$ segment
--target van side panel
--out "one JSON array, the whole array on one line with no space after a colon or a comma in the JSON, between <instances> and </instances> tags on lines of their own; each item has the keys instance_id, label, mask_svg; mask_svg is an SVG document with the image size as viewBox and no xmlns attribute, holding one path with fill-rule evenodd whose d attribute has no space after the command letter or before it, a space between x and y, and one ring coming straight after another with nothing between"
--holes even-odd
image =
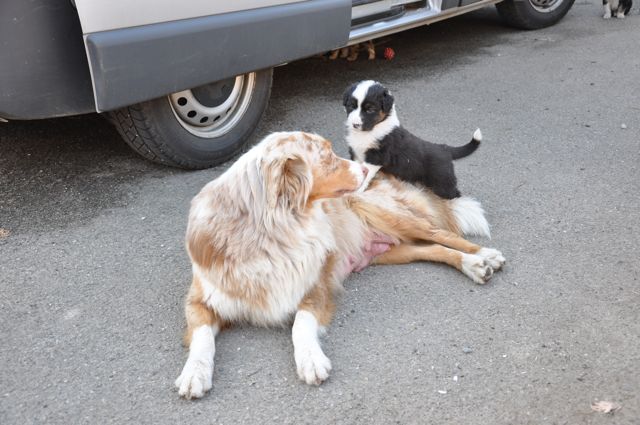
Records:
<instances>
[{"instance_id":1,"label":"van side panel","mask_svg":"<svg viewBox=\"0 0 640 425\"><path fill-rule=\"evenodd\" d=\"M91 80L78 16L70 1L54 0L0 0L0 117L10 119L35 119L74 115L95 111Z\"/></svg>"}]
</instances>

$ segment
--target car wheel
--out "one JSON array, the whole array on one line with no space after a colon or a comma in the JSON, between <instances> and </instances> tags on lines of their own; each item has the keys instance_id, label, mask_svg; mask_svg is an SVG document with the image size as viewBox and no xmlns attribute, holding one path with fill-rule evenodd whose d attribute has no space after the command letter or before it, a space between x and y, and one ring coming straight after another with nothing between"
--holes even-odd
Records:
<instances>
[{"instance_id":1,"label":"car wheel","mask_svg":"<svg viewBox=\"0 0 640 425\"><path fill-rule=\"evenodd\" d=\"M269 69L250 73L192 89L174 93L165 97L129 106L109 113L109 117L125 141L138 153L151 161L186 169L202 169L217 165L233 157L248 143L267 105L271 89L273 70Z\"/></svg>"},{"instance_id":2,"label":"car wheel","mask_svg":"<svg viewBox=\"0 0 640 425\"><path fill-rule=\"evenodd\" d=\"M531 30L546 27L554 24L564 17L573 4L575 0L507 0L500 3L496 4L497 10L504 20L510 25L518 28Z\"/></svg>"}]
</instances>

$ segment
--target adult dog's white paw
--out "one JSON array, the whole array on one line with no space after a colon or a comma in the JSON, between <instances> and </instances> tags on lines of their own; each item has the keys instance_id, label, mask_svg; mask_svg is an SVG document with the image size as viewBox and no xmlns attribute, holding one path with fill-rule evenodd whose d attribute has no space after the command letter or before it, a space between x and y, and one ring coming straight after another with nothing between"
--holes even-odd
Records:
<instances>
[{"instance_id":1,"label":"adult dog's white paw","mask_svg":"<svg viewBox=\"0 0 640 425\"><path fill-rule=\"evenodd\" d=\"M297 368L297 373L300 379L310 385L319 385L329 377L329 373L332 368L331 363L328 357L326 357L320 348L302 347L300 349L296 349L294 355Z\"/></svg>"},{"instance_id":2,"label":"adult dog's white paw","mask_svg":"<svg viewBox=\"0 0 640 425\"><path fill-rule=\"evenodd\" d=\"M605 12L605 14L603 16L604 19L610 19L611 17L611 13L609 12Z\"/></svg>"},{"instance_id":3,"label":"adult dog's white paw","mask_svg":"<svg viewBox=\"0 0 640 425\"><path fill-rule=\"evenodd\" d=\"M200 398L208 391L212 388L212 384L213 364L209 362L189 359L186 363L180 375L175 381L175 385L178 389L179 395L187 399Z\"/></svg>"},{"instance_id":4,"label":"adult dog's white paw","mask_svg":"<svg viewBox=\"0 0 640 425\"><path fill-rule=\"evenodd\" d=\"M462 272L465 274L475 282L479 284L485 284L491 277L493 273L493 269L485 259L479 255L465 254L462 260Z\"/></svg>"},{"instance_id":5,"label":"adult dog's white paw","mask_svg":"<svg viewBox=\"0 0 640 425\"><path fill-rule=\"evenodd\" d=\"M506 260L500 251L496 250L497 249L482 247L476 254L484 258L494 271L500 270L504 264L505 264Z\"/></svg>"},{"instance_id":6,"label":"adult dog's white paw","mask_svg":"<svg viewBox=\"0 0 640 425\"><path fill-rule=\"evenodd\" d=\"M619 12L616 14L616 18L620 19L624 19L625 18L625 14L623 12Z\"/></svg>"}]
</instances>

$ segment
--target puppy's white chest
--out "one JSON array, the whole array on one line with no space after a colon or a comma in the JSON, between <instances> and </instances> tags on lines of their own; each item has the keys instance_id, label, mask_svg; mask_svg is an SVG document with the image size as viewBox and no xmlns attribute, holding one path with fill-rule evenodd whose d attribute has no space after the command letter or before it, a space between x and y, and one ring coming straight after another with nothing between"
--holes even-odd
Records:
<instances>
[{"instance_id":1,"label":"puppy's white chest","mask_svg":"<svg viewBox=\"0 0 640 425\"><path fill-rule=\"evenodd\" d=\"M372 137L370 133L362 132L356 132L350 131L346 138L348 144L352 150L355 156L354 160L361 163L365 161L366 152L371 149L374 149L378 147L377 141Z\"/></svg>"}]
</instances>

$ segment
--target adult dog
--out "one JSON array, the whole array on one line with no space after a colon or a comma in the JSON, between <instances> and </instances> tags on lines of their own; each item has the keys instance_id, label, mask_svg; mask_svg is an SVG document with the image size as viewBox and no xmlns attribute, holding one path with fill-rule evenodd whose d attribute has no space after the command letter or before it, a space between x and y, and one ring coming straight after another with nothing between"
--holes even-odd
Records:
<instances>
[{"instance_id":1,"label":"adult dog","mask_svg":"<svg viewBox=\"0 0 640 425\"><path fill-rule=\"evenodd\" d=\"M378 264L395 264L421 260L442 262L455 267L478 283L485 283L505 262L500 252L473 244L460 237L460 233L488 235L488 226L478 203L468 198L445 200L412 185L382 174L376 177L365 192L354 193L366 178L366 170L354 162L339 158L332 151L330 142L316 135L299 132L271 134L245 154L220 177L206 185L192 201L186 238L186 245L192 264L193 278L186 302L187 330L184 342L189 346L189 357L176 383L180 396L197 399L212 387L216 334L224 327L236 322L247 322L259 325L281 325L296 315L291 330L298 376L308 384L318 384L327 379L332 365L321 349L318 336L320 330L329 323L334 310L334 296L346 276L355 268L362 268L372 260Z\"/></svg>"}]
</instances>

